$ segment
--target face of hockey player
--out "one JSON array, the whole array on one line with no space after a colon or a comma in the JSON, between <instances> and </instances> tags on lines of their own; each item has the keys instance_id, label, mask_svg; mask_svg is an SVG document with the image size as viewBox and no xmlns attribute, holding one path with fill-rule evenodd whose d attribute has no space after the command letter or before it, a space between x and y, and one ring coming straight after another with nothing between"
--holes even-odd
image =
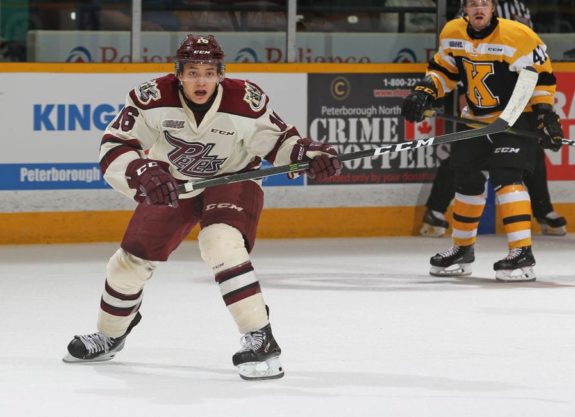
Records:
<instances>
[{"instance_id":1,"label":"face of hockey player","mask_svg":"<svg viewBox=\"0 0 575 417\"><path fill-rule=\"evenodd\" d=\"M469 23L474 30L479 31L487 27L490 23L493 16L495 12L495 6L491 0L467 0L465 6L464 10L467 15L469 19Z\"/></svg>"},{"instance_id":2,"label":"face of hockey player","mask_svg":"<svg viewBox=\"0 0 575 417\"><path fill-rule=\"evenodd\" d=\"M178 76L182 86L185 96L195 104L203 104L207 102L214 93L220 80L220 76L216 64L209 64L185 63L182 72Z\"/></svg>"}]
</instances>

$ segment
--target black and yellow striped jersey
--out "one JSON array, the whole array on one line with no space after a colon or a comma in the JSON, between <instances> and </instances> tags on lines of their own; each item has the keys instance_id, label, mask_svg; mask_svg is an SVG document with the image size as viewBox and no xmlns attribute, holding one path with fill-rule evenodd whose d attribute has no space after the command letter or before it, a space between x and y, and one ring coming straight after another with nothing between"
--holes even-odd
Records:
<instances>
[{"instance_id":1,"label":"black and yellow striped jersey","mask_svg":"<svg viewBox=\"0 0 575 417\"><path fill-rule=\"evenodd\" d=\"M553 105L556 85L555 77L552 72L551 62L546 52L546 46L533 30L519 22L493 17L497 22L491 32L481 39L473 39L467 31L468 23L465 18L459 18L449 21L441 31L438 51L430 62L426 75L431 77L438 91L438 97L442 97L457 86L459 82L463 84L469 111L464 116L489 122L495 119L505 107L512 93L517 81L519 71L528 66L533 67L539 74L538 82L526 110L531 111L532 105L543 103Z\"/></svg>"}]
</instances>

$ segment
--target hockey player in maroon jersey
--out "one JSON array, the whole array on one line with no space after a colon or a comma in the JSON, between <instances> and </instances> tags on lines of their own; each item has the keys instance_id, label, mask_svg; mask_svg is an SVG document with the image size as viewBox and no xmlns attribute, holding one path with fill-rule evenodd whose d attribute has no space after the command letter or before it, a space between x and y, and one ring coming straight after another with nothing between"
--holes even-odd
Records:
<instances>
[{"instance_id":1,"label":"hockey player in maroon jersey","mask_svg":"<svg viewBox=\"0 0 575 417\"><path fill-rule=\"evenodd\" d=\"M295 128L283 122L269 105L269 98L257 85L244 80L224 78L223 51L214 36L188 35L177 51L175 59L176 72L147 82L129 92L124 109L108 127L103 137L100 150L100 163L105 179L114 189L139 202L118 250L108 261L105 286L101 300L96 333L76 337L69 343L66 363L111 360L123 347L127 336L142 318L139 311L145 282L150 279L158 262L166 260L197 223L201 229L198 238L201 256L213 272L225 303L243 337L241 349L233 355L233 362L243 379L281 378L284 374L279 358L281 351L272 334L268 312L249 254L254 246L258 221L263 205L261 181L247 181L211 187L178 196L177 186L181 182L258 169L263 158L277 166L310 159L309 177L319 180L338 174L342 168L335 149L326 144L301 137Z\"/></svg>"}]
</instances>

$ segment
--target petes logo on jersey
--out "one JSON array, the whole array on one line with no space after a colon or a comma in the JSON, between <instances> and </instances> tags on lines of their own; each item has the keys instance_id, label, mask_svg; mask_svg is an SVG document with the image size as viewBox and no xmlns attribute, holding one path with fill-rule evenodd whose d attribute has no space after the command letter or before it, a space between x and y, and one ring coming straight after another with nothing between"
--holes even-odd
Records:
<instances>
[{"instance_id":1,"label":"petes logo on jersey","mask_svg":"<svg viewBox=\"0 0 575 417\"><path fill-rule=\"evenodd\" d=\"M245 90L246 92L243 99L247 103L254 112L260 111L265 105L265 100L266 96L263 92L253 85L245 81Z\"/></svg>"},{"instance_id":2,"label":"petes logo on jersey","mask_svg":"<svg viewBox=\"0 0 575 417\"><path fill-rule=\"evenodd\" d=\"M168 158L177 169L181 173L187 176L194 177L209 177L218 173L226 159L218 159L217 155L208 155L215 145L214 143L205 144L197 142L190 143L171 135L168 131L164 131L164 135L168 143L176 148L168 153Z\"/></svg>"},{"instance_id":3,"label":"petes logo on jersey","mask_svg":"<svg viewBox=\"0 0 575 417\"><path fill-rule=\"evenodd\" d=\"M153 100L158 100L161 98L161 94L154 79L144 83L140 85L136 89L137 97L142 104L149 104Z\"/></svg>"}]
</instances>

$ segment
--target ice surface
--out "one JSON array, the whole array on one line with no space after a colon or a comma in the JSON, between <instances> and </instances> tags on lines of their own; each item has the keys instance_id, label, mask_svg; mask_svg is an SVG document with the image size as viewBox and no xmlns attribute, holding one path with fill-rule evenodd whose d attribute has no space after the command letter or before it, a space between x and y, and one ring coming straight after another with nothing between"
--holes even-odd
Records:
<instances>
[{"instance_id":1,"label":"ice surface","mask_svg":"<svg viewBox=\"0 0 575 417\"><path fill-rule=\"evenodd\" d=\"M0 416L134 416L317 417L354 416L403 417L571 417L575 416L575 237L534 237L537 283L498 283L493 279L492 263L507 254L504 236L479 236L473 278L437 278L427 275L429 256L450 246L450 239L408 238L259 240L252 257L270 310L274 333L283 350L282 361L287 375L281 380L250 382L239 379L230 357L239 347L239 336L210 273L201 260L196 242L186 242L156 273L146 287L142 310L143 320L127 340L126 348L113 361L96 364L65 364L61 360L71 336L94 331L106 262L118 245L112 244L0 246L0 317L4 330L0 339Z\"/></svg>"}]
</instances>

